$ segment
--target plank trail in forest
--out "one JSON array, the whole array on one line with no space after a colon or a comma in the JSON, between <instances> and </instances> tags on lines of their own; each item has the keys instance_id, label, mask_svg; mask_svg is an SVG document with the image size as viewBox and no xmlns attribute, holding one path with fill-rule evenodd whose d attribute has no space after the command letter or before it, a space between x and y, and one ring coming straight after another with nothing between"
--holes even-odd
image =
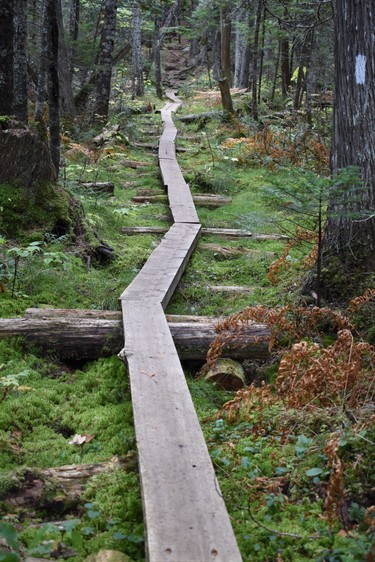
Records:
<instances>
[{"instance_id":1,"label":"plank trail in forest","mask_svg":"<svg viewBox=\"0 0 375 562\"><path fill-rule=\"evenodd\" d=\"M201 228L188 187L175 160L174 141L176 135L171 114L182 104L171 91L167 96L172 100L161 112L164 128L159 155L163 178L167 188L174 224L151 255L142 270L121 296L125 343L122 355L128 366L131 385L146 531L146 554L148 562L207 562L211 560L218 562L240 562L241 558L202 432L194 408L164 311L180 279L198 239Z\"/></svg>"}]
</instances>

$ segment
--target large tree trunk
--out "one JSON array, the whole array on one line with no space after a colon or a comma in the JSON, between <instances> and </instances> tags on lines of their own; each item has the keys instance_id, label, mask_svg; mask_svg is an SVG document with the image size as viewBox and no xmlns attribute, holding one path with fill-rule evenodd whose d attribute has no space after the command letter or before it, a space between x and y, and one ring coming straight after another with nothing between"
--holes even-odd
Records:
<instances>
[{"instance_id":1,"label":"large tree trunk","mask_svg":"<svg viewBox=\"0 0 375 562\"><path fill-rule=\"evenodd\" d=\"M136 2L133 8L133 35L132 58L132 94L133 98L137 96L142 96L144 92L143 72L141 36L141 11L139 2Z\"/></svg>"},{"instance_id":2,"label":"large tree trunk","mask_svg":"<svg viewBox=\"0 0 375 562\"><path fill-rule=\"evenodd\" d=\"M334 127L332 149L332 171L335 175L339 170L352 166L358 166L364 183L349 186L342 183L336 187L331 196L323 245L323 295L329 298L340 296L348 297L358 293L369 282L366 274L373 273L375 266L375 90L375 11L371 2L367 0L342 0L336 3L335 28L335 82Z\"/></svg>"},{"instance_id":3,"label":"large tree trunk","mask_svg":"<svg viewBox=\"0 0 375 562\"><path fill-rule=\"evenodd\" d=\"M13 107L13 38L14 34L13 19L13 4L7 0L0 0L0 115L12 115Z\"/></svg>"},{"instance_id":4,"label":"large tree trunk","mask_svg":"<svg viewBox=\"0 0 375 562\"><path fill-rule=\"evenodd\" d=\"M56 172L56 176L58 179L60 164L60 103L59 88L58 65L59 37L57 18L57 2L60 0L47 0L46 16L48 28L48 67L47 71L48 79L48 109L51 156Z\"/></svg>"},{"instance_id":5,"label":"large tree trunk","mask_svg":"<svg viewBox=\"0 0 375 562\"><path fill-rule=\"evenodd\" d=\"M106 0L105 7L104 19L101 37L100 50L98 68L99 67L96 84L96 112L100 117L108 118L109 102L111 89L112 67L112 58L116 26L117 6L117 0Z\"/></svg>"},{"instance_id":6,"label":"large tree trunk","mask_svg":"<svg viewBox=\"0 0 375 562\"><path fill-rule=\"evenodd\" d=\"M14 101L13 112L16 118L24 123L28 123L28 102L27 79L27 0L14 0L14 50L13 69L14 91Z\"/></svg>"},{"instance_id":7,"label":"large tree trunk","mask_svg":"<svg viewBox=\"0 0 375 562\"><path fill-rule=\"evenodd\" d=\"M119 352L123 346L123 331L121 317L121 313L108 311L86 310L28 309L24 318L0 319L0 339L21 335L43 349L54 352L63 359L78 360L89 360L105 355L112 355ZM215 326L220 319L204 317L195 317L167 316L170 329L177 349L181 358L201 360L205 359L211 342L216 338ZM257 358L266 358L268 354L269 332L268 328L262 324L250 324L243 328L236 338L237 345L233 349L229 346L223 351L223 356L238 358L252 357Z\"/></svg>"}]
</instances>

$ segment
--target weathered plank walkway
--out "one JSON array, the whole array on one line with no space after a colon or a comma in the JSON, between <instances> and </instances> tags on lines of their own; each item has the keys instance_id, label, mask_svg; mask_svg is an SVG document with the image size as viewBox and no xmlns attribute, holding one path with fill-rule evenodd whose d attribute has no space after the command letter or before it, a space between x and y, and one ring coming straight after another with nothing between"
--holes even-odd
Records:
<instances>
[{"instance_id":1,"label":"weathered plank walkway","mask_svg":"<svg viewBox=\"0 0 375 562\"><path fill-rule=\"evenodd\" d=\"M182 104L173 92L168 92L169 103L162 109L161 115L164 125L159 147L159 160L163 181L166 187L174 223L150 257L142 270L121 296L125 341L122 357L126 360L130 376L146 530L146 554L148 562L207 562L211 560L218 562L240 562L241 558L208 452L164 311L181 277L200 234L201 227L190 192L175 158L175 139L177 134L171 115Z\"/></svg>"}]
</instances>

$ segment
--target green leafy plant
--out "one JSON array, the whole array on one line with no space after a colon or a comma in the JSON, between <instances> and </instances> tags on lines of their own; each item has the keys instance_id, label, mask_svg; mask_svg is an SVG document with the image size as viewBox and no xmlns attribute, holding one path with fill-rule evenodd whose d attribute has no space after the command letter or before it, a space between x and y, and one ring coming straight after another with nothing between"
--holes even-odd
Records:
<instances>
[{"instance_id":1,"label":"green leafy plant","mask_svg":"<svg viewBox=\"0 0 375 562\"><path fill-rule=\"evenodd\" d=\"M0 537L4 538L10 550L6 550L0 549L0 562L18 562L19 558L19 543L18 534L15 528L10 524L6 522L0 521Z\"/></svg>"}]
</instances>

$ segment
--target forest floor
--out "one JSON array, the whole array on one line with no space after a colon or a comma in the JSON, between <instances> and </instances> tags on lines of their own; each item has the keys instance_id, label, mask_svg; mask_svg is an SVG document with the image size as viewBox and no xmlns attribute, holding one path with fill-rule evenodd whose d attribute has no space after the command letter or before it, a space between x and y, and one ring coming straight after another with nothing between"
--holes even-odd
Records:
<instances>
[{"instance_id":1,"label":"forest floor","mask_svg":"<svg viewBox=\"0 0 375 562\"><path fill-rule=\"evenodd\" d=\"M299 116L290 111L265 113L262 129L248 115L249 95L240 91L234 94L236 117L222 117L219 93L208 88L208 79L196 75L181 83L180 96L185 100L179 116L211 110L215 116L186 123L176 118L180 167L194 194L204 193L232 200L217 207L197 207L203 227L242 228L257 234L277 235L275 239L245 238L230 240L211 235L203 235L167 311L176 314L232 316L228 323L239 332L242 324L253 319L268 323L272 331L273 347L268 360L244 360L246 386L236 393L223 390L196 376L203 362L184 362L187 379L244 561L297 562L311 560L332 562L373 561L371 547L374 536L374 402L374 300L372 291L339 309L329 305L317 311L314 295L301 296L299 288L315 257L316 186L325 186L328 153L324 139L328 128L317 113L315 130L308 129ZM62 363L52 350L43 354L18 339L0 341L0 507L2 515L0 549L10 545L8 556L81 560L103 548L121 551L135 561L144 560L144 535L129 384L124 366L116 356L82 364ZM122 228L136 226L170 226L171 219L166 201L136 203L131 199L141 190L158 196L161 187L155 149L161 132L160 116L144 108L164 105L148 92L140 102L121 97L113 101L113 123L121 128L97 149L91 141L98 131L83 129L78 121L66 125L61 183L83 207L85 228L113 247L114 258L103 264L87 254L89 240L40 229L5 233L1 241L1 280L0 309L3 317L22 316L28 307L83 308L117 311L119 295L135 276L160 239L160 235L124 235ZM49 469L75 464L79 479L65 477ZM84 185L98 181L115 183L113 195ZM167 63L175 73L181 62L168 48ZM216 286L245 287L247 291L213 290ZM220 354L220 336L211 355ZM89 475L79 472L93 464ZM308 212L298 213L301 203Z\"/></svg>"}]
</instances>

